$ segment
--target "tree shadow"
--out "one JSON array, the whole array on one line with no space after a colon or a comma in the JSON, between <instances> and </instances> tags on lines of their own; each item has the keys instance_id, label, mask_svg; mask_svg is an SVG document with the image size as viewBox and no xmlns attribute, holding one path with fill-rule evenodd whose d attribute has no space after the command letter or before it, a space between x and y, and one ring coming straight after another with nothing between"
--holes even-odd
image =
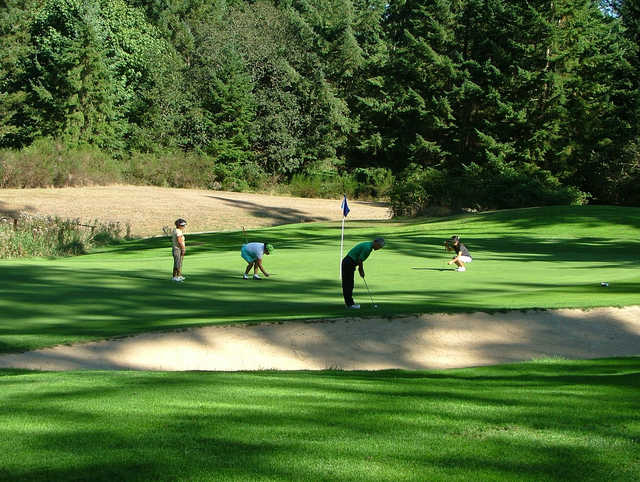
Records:
<instances>
[{"instance_id":1,"label":"tree shadow","mask_svg":"<svg viewBox=\"0 0 640 482\"><path fill-rule=\"evenodd\" d=\"M578 358L637 354L640 334L613 314L602 314L596 322L571 315L510 311L498 318L488 314L475 315L474 321L464 317L401 317L415 313L493 311L497 308L461 304L455 287L433 287L427 292L419 288L413 290L379 289L375 293L381 309L364 308L355 318L330 322L354 314L344 309L337 280L323 279L274 278L258 282L242 280L238 273L222 270L190 276L187 285L172 284L165 276L137 276L123 270L101 269L99 275L103 281L99 284L94 283L96 272L89 269L74 269L72 278L66 268L20 265L6 267L6 274L13 283L5 285L4 292L11 303L3 303L3 320L0 324L0 350L6 353L24 351L34 347L129 336L144 333L176 331L216 324L325 320L322 324L305 322L298 330L302 336L280 329L282 325L247 327L245 331L281 353L310 361L317 366L349 368L361 365L421 369L443 366L441 362L464 352L467 364L484 365L555 356ZM42 366L55 362L71 367L122 369L136 367L119 361L121 351L131 349L124 343L118 346L102 345L69 353L49 352L38 355ZM185 335L190 346L213 353L220 348L217 338L193 331ZM568 286L553 284L568 293L596 294L602 288L589 286ZM617 283L617 289L630 293L640 288L639 283ZM444 328L460 334L460 339L443 339L437 330ZM500 283L477 290L489 294L501 291ZM528 290L539 288L536 283L518 283ZM497 325L500 332L510 332L513 336L496 338ZM273 368L267 358L258 368ZM487 336L477 329L478 325L487 326Z\"/></svg>"},{"instance_id":2,"label":"tree shadow","mask_svg":"<svg viewBox=\"0 0 640 482\"><path fill-rule=\"evenodd\" d=\"M91 475L92 480L203 480L211 478L245 480L386 480L390 478L428 480L443 478L529 480L633 480L640 470L635 459L637 436L635 425L640 364L639 358L534 364L439 372L340 372L168 373L122 372L33 373L14 377L6 385L5 372L0 370L0 417L11 436L0 440L0 475L7 480L79 480ZM61 456L50 457L53 447Z\"/></svg>"},{"instance_id":3,"label":"tree shadow","mask_svg":"<svg viewBox=\"0 0 640 482\"><path fill-rule=\"evenodd\" d=\"M275 224L288 224L315 221L328 221L329 218L322 216L313 216L308 213L292 207L281 207L267 206L249 201L237 199L228 198L220 196L208 196L208 197L219 200L234 207L241 208L245 210L257 218L268 219ZM296 200L292 199L292 203Z\"/></svg>"}]
</instances>

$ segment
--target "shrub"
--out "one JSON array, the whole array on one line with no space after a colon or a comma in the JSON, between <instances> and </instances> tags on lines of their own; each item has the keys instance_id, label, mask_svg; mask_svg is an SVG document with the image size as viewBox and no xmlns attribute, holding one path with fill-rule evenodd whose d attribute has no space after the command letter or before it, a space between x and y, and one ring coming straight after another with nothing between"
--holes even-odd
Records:
<instances>
[{"instance_id":1,"label":"shrub","mask_svg":"<svg viewBox=\"0 0 640 482\"><path fill-rule=\"evenodd\" d=\"M395 180L390 169L384 168L356 168L352 173L357 184L355 195L359 198L386 198L390 193Z\"/></svg>"},{"instance_id":2,"label":"shrub","mask_svg":"<svg viewBox=\"0 0 640 482\"><path fill-rule=\"evenodd\" d=\"M12 150L0 150L0 188L19 188L79 186L116 183L122 181L121 163L95 147L87 146L68 148L53 139L40 139L30 146L20 151Z\"/></svg>"},{"instance_id":3,"label":"shrub","mask_svg":"<svg viewBox=\"0 0 640 482\"><path fill-rule=\"evenodd\" d=\"M638 187L640 184L640 141L629 143L623 150L621 158L615 163L608 163L613 164L607 177L602 183L599 201L609 203L633 206L640 206L640 190ZM601 161L605 166L607 162Z\"/></svg>"},{"instance_id":4,"label":"shrub","mask_svg":"<svg viewBox=\"0 0 640 482\"><path fill-rule=\"evenodd\" d=\"M0 217L0 258L36 257L49 256L70 256L84 254L90 249L97 246L116 243L122 240L122 226L118 223L102 223L96 220L90 224L84 225L77 219L63 219L56 217L33 216L26 214L19 214L16 218Z\"/></svg>"},{"instance_id":5,"label":"shrub","mask_svg":"<svg viewBox=\"0 0 640 482\"><path fill-rule=\"evenodd\" d=\"M358 186L358 183L353 175L348 173L340 174L334 173L294 174L289 183L289 190L292 195L301 197L318 198L329 198L338 197L345 194L349 197L355 197Z\"/></svg>"},{"instance_id":6,"label":"shrub","mask_svg":"<svg viewBox=\"0 0 640 482\"><path fill-rule=\"evenodd\" d=\"M267 184L268 177L261 167L257 164L253 162L239 162L227 164L217 164L214 169L214 184L207 187L211 189L219 189L240 192L261 188Z\"/></svg>"},{"instance_id":7,"label":"shrub","mask_svg":"<svg viewBox=\"0 0 640 482\"><path fill-rule=\"evenodd\" d=\"M412 163L401 175L402 182L395 183L390 193L391 208L395 216L408 216L426 213L426 209L442 206L448 206L453 204L453 193L448 184L446 172L431 168L425 168Z\"/></svg>"},{"instance_id":8,"label":"shrub","mask_svg":"<svg viewBox=\"0 0 640 482\"><path fill-rule=\"evenodd\" d=\"M156 153L133 153L125 162L124 174L127 182L134 184L148 184L157 186L183 188L210 187L215 184L214 159L206 155L179 151L172 151L160 154Z\"/></svg>"},{"instance_id":9,"label":"shrub","mask_svg":"<svg viewBox=\"0 0 640 482\"><path fill-rule=\"evenodd\" d=\"M444 169L427 168L413 164L402 173L403 182L394 184L391 194L392 209L395 215L413 215L425 213L436 208L446 208L457 209L468 208L478 210L498 209L550 205L577 205L584 204L589 200L589 195L572 186L565 186L549 172L531 164L524 164L517 167L510 164L495 162L485 166L480 166L474 163L463 168L462 172L453 174Z\"/></svg>"}]
</instances>

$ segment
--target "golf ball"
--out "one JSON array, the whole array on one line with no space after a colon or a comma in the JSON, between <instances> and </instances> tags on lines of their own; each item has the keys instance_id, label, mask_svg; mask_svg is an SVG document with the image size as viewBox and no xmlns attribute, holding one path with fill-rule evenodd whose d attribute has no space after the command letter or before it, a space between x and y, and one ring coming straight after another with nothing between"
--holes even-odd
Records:
<instances>
[{"instance_id":1,"label":"golf ball","mask_svg":"<svg viewBox=\"0 0 640 482\"><path fill-rule=\"evenodd\" d=\"M374 308L378 308L378 305L376 304L374 304Z\"/></svg>"},{"instance_id":2,"label":"golf ball","mask_svg":"<svg viewBox=\"0 0 640 482\"><path fill-rule=\"evenodd\" d=\"M609 286L608 282L601 282L601 286L603 287L607 287Z\"/></svg>"}]
</instances>

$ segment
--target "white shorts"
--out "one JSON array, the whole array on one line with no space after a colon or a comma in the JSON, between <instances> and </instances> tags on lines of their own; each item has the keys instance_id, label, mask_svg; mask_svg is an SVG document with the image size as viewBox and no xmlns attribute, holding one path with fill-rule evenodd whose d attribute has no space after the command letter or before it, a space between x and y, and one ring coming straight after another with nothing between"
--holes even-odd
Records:
<instances>
[{"instance_id":1,"label":"white shorts","mask_svg":"<svg viewBox=\"0 0 640 482\"><path fill-rule=\"evenodd\" d=\"M463 263L468 263L472 262L472 258L468 256L459 256L460 261L465 262Z\"/></svg>"}]
</instances>

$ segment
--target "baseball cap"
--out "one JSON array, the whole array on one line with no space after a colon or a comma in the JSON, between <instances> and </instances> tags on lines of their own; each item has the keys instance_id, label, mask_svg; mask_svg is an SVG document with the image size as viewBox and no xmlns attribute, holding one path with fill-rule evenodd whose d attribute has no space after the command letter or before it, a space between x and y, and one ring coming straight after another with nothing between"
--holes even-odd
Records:
<instances>
[{"instance_id":1,"label":"baseball cap","mask_svg":"<svg viewBox=\"0 0 640 482\"><path fill-rule=\"evenodd\" d=\"M175 223L176 226L186 226L187 224L187 223L184 219L180 218L176 220Z\"/></svg>"}]
</instances>

